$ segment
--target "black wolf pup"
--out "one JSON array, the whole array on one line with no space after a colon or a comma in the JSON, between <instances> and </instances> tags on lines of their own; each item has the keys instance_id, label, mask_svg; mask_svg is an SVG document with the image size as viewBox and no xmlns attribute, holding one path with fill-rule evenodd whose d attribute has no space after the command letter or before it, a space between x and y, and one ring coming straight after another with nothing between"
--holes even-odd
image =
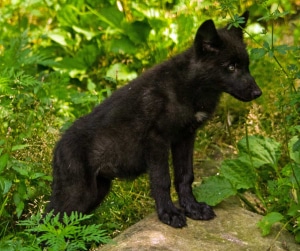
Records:
<instances>
[{"instance_id":1,"label":"black wolf pup","mask_svg":"<svg viewBox=\"0 0 300 251\"><path fill-rule=\"evenodd\" d=\"M76 211L87 213L96 208L110 190L111 182L115 177L126 178L133 178L147 171L149 172L152 196L155 200L158 217L162 222L174 227L182 227L186 225L186 216L196 220L211 220L215 215L211 207L204 203L196 201L192 193L191 185L193 181L193 148L196 131L212 114L223 91L242 101L250 101L260 96L262 92L249 72L249 59L243 40L243 32L241 28L225 28L216 30L212 20L207 20L200 26L195 37L193 46L184 52L150 69L137 78L115 92L106 100L89 114L78 119L64 134L56 146L53 163L53 191L47 211L54 210L54 213ZM181 209L176 208L171 200L170 193L170 179L168 159L171 150L174 170L175 187L179 197L179 202ZM248 18L248 11L241 16L245 19L244 28Z\"/></svg>"}]
</instances>

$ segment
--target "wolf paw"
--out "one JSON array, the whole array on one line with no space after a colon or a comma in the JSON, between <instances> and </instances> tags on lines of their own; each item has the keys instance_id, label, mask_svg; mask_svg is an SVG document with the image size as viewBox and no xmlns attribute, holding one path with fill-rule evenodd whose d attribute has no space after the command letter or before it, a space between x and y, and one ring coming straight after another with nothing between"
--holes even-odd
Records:
<instances>
[{"instance_id":1,"label":"wolf paw","mask_svg":"<svg viewBox=\"0 0 300 251\"><path fill-rule=\"evenodd\" d=\"M187 204L185 207L185 214L186 216L195 220L208 220L213 219L216 215L211 207L207 205L208 204L202 202L198 203L199 202L195 202L193 203Z\"/></svg>"},{"instance_id":2,"label":"wolf paw","mask_svg":"<svg viewBox=\"0 0 300 251\"><path fill-rule=\"evenodd\" d=\"M185 226L186 226L186 218L185 216L179 209L175 208L171 210L162 210L162 212L158 214L159 218L162 222L175 228L181 228Z\"/></svg>"}]
</instances>

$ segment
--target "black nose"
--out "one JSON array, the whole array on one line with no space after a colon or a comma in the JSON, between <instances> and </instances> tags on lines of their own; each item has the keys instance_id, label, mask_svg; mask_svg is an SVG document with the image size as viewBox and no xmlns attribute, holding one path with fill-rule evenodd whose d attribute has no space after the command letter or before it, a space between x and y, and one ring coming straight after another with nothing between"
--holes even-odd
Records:
<instances>
[{"instance_id":1,"label":"black nose","mask_svg":"<svg viewBox=\"0 0 300 251\"><path fill-rule=\"evenodd\" d=\"M255 90L252 92L252 96L254 100L255 99L261 96L262 95L262 91L259 89Z\"/></svg>"}]
</instances>

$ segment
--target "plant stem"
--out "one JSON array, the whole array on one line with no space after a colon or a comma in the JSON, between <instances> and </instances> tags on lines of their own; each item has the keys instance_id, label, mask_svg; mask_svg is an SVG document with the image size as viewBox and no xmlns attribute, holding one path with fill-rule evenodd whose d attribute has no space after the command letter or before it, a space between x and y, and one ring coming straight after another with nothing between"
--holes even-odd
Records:
<instances>
[{"instance_id":1,"label":"plant stem","mask_svg":"<svg viewBox=\"0 0 300 251\"><path fill-rule=\"evenodd\" d=\"M251 210L252 211L258 214L259 214L258 210L254 207L256 206L253 206L251 202L244 196L240 193L237 194L239 197Z\"/></svg>"}]
</instances>

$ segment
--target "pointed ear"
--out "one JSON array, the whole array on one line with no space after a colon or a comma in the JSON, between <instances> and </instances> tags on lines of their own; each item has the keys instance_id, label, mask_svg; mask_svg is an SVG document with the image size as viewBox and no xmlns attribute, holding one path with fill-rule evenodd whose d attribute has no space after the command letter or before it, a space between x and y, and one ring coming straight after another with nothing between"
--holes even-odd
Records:
<instances>
[{"instance_id":1,"label":"pointed ear","mask_svg":"<svg viewBox=\"0 0 300 251\"><path fill-rule=\"evenodd\" d=\"M245 11L240 17L241 18L243 18L244 22L240 24L240 27L231 27L230 30L232 32L236 35L241 39L243 39L243 30L246 27L247 21L249 17L249 11ZM242 26L243 29L241 29Z\"/></svg>"},{"instance_id":2,"label":"pointed ear","mask_svg":"<svg viewBox=\"0 0 300 251\"><path fill-rule=\"evenodd\" d=\"M218 34L214 24L212 20L207 20L199 27L194 41L194 45L197 56L200 56L205 54L209 52L218 52L222 44L222 42Z\"/></svg>"}]
</instances>

